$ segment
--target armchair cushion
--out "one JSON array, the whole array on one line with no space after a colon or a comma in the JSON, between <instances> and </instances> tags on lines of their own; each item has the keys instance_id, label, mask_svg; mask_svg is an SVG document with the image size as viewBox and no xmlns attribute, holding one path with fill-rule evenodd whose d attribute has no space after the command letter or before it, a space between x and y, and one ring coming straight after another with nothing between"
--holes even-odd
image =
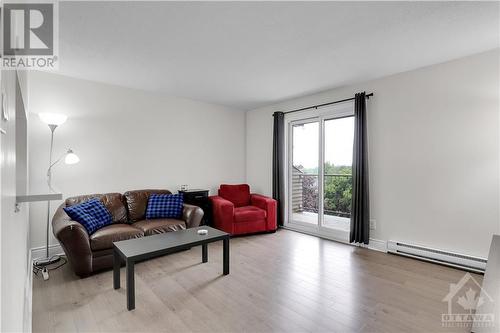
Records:
<instances>
[{"instance_id":1,"label":"armchair cushion","mask_svg":"<svg viewBox=\"0 0 500 333\"><path fill-rule=\"evenodd\" d=\"M260 220L264 220L266 217L266 211L260 208L253 206L246 206L242 207L238 207L234 209L234 221L236 222L255 221Z\"/></svg>"},{"instance_id":2,"label":"armchair cushion","mask_svg":"<svg viewBox=\"0 0 500 333\"><path fill-rule=\"evenodd\" d=\"M248 184L228 185L222 184L219 189L219 196L233 203L235 207L239 207L246 206L250 205L250 188Z\"/></svg>"}]
</instances>

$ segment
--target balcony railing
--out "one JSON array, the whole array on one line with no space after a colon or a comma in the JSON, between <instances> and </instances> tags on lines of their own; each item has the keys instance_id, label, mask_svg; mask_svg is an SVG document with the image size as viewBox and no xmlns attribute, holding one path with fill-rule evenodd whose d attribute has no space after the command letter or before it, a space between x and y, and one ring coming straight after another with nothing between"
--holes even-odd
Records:
<instances>
[{"instance_id":1,"label":"balcony railing","mask_svg":"<svg viewBox=\"0 0 500 333\"><path fill-rule=\"evenodd\" d=\"M343 217L350 217L351 213L352 176L348 174L325 174L324 185L324 214L329 215ZM292 207L294 212L309 212L318 213L319 196L318 191L318 174L305 174L294 170L292 177Z\"/></svg>"}]
</instances>

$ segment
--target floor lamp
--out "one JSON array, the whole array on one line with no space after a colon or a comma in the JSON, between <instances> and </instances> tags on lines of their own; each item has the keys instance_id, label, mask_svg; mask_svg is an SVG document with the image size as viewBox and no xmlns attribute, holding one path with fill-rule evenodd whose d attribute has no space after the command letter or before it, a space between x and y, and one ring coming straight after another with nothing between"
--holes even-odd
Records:
<instances>
[{"instance_id":1,"label":"floor lamp","mask_svg":"<svg viewBox=\"0 0 500 333\"><path fill-rule=\"evenodd\" d=\"M41 113L39 116L42 122L46 123L51 131L51 135L49 159L49 166L47 172L47 183L50 191L56 193L52 186L52 168L64 158L66 164L74 164L79 162L78 156L74 153L72 149L68 149L63 155L53 162L53 156L54 134L56 128L61 125L67 120L67 116L61 114ZM48 279L48 271L47 266L57 262L61 259L59 255L49 256L49 238L50 216L50 201L47 201L46 232L46 245L45 258L40 258L35 261L35 266L42 269L42 272L45 280Z\"/></svg>"}]
</instances>

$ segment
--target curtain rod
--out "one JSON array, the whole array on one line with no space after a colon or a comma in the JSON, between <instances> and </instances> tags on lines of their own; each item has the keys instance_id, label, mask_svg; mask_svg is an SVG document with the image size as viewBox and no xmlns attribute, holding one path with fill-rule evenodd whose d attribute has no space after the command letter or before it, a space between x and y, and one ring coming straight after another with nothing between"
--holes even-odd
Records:
<instances>
[{"instance_id":1,"label":"curtain rod","mask_svg":"<svg viewBox=\"0 0 500 333\"><path fill-rule=\"evenodd\" d=\"M339 100L327 103L321 104L316 105L302 108L285 112L282 112L285 114L297 112L306 110L335 104L348 101L353 100L356 98L354 97L350 98L344 99L343 100ZM373 93L369 93L364 96L368 99L374 95Z\"/></svg>"}]
</instances>

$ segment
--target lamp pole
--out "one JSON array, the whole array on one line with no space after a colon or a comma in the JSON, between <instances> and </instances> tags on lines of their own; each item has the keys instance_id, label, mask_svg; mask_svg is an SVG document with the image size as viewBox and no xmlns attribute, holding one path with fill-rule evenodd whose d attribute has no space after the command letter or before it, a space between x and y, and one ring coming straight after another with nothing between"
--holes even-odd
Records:
<instances>
[{"instance_id":1,"label":"lamp pole","mask_svg":"<svg viewBox=\"0 0 500 333\"><path fill-rule=\"evenodd\" d=\"M53 152L54 134L55 130L57 127L57 125L48 125L51 131L50 151L49 156L49 165L47 174L47 178L48 186L50 191L54 192L51 185L52 177L51 169L52 163ZM51 206L50 201L47 201L47 212L46 235L46 257L48 261L49 262L50 262L49 255L49 232L50 214L50 210Z\"/></svg>"},{"instance_id":2,"label":"lamp pole","mask_svg":"<svg viewBox=\"0 0 500 333\"><path fill-rule=\"evenodd\" d=\"M55 193L57 192L52 188L52 168L65 157L66 164L74 164L79 162L79 159L70 148L59 158L53 162L54 134L57 127L65 122L68 117L62 114L46 113L40 113L39 116L42 122L48 125L51 132L49 159L49 165L47 171L47 184L50 192ZM36 259L33 263L35 273L42 271L44 280L49 278L48 273L49 269L54 269L58 267L47 267L61 260L59 255L50 256L49 249L49 236L51 212L51 205L50 201L47 201L46 232L46 249L44 258Z\"/></svg>"},{"instance_id":3,"label":"lamp pole","mask_svg":"<svg viewBox=\"0 0 500 333\"><path fill-rule=\"evenodd\" d=\"M44 266L49 265L56 262L60 260L60 256L49 257L49 240L50 218L50 213L51 205L50 201L47 201L47 207L46 230L46 254L45 258L37 260L37 265ZM54 165L52 161L53 157L53 153L54 133L58 125L52 124L48 124L51 131L51 136L49 158L49 165L47 173L47 183L50 191L55 192L52 187L52 172L51 170Z\"/></svg>"}]
</instances>

